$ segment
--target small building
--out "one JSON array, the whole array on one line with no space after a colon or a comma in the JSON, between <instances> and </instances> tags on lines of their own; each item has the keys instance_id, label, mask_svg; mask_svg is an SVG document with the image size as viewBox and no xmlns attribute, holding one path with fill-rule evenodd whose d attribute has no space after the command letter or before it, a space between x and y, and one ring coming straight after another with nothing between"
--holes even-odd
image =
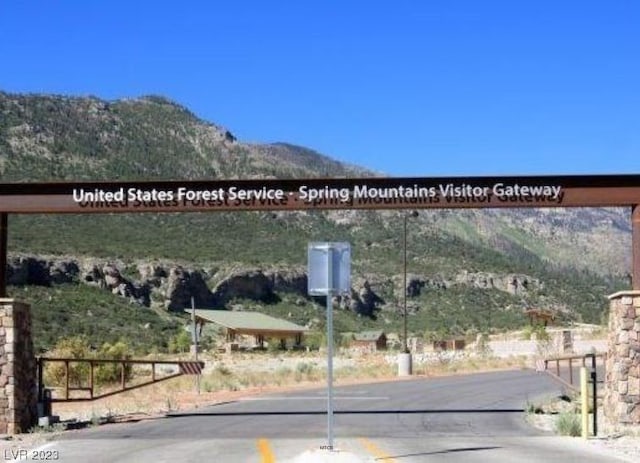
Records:
<instances>
[{"instance_id":1,"label":"small building","mask_svg":"<svg viewBox=\"0 0 640 463\"><path fill-rule=\"evenodd\" d=\"M386 350L387 348L387 337L383 331L379 330L380 331L364 331L355 334L352 343L352 347L360 348L371 351Z\"/></svg>"},{"instance_id":2,"label":"small building","mask_svg":"<svg viewBox=\"0 0 640 463\"><path fill-rule=\"evenodd\" d=\"M255 337L255 344L259 347L263 347L266 339L278 339L282 348L286 348L286 339L293 339L295 346L301 346L304 334L308 329L286 320L274 318L259 312L220 310L213 310L195 309L196 324L213 323L224 328L226 332L226 341L232 345L236 340L237 335L249 335ZM185 309L186 313L191 313L191 309Z\"/></svg>"}]
</instances>

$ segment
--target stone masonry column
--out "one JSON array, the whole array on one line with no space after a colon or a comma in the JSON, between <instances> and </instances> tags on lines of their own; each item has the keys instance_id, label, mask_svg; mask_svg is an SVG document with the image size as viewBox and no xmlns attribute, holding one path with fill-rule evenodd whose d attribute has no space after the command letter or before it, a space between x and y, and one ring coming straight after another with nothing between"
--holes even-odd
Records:
<instances>
[{"instance_id":1,"label":"stone masonry column","mask_svg":"<svg viewBox=\"0 0 640 463\"><path fill-rule=\"evenodd\" d=\"M640 289L631 291L622 291L609 296L610 306L608 333L608 351L605 365L604 412L608 424L615 427L621 425L640 425Z\"/></svg>"},{"instance_id":2,"label":"stone masonry column","mask_svg":"<svg viewBox=\"0 0 640 463\"><path fill-rule=\"evenodd\" d=\"M27 432L37 421L37 393L36 364L31 335L31 318L29 305L12 299L0 298L0 434L13 434Z\"/></svg>"}]
</instances>

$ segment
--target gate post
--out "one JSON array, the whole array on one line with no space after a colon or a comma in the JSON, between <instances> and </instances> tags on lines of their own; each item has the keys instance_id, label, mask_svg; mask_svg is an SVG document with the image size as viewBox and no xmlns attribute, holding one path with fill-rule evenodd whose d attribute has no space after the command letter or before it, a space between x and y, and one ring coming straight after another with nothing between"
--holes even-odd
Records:
<instances>
[{"instance_id":1,"label":"gate post","mask_svg":"<svg viewBox=\"0 0 640 463\"><path fill-rule=\"evenodd\" d=\"M604 407L605 418L609 424L615 427L619 425L640 425L640 290L618 292L609 296L610 304L610 309L608 331L608 349L605 367Z\"/></svg>"},{"instance_id":2,"label":"gate post","mask_svg":"<svg viewBox=\"0 0 640 463\"><path fill-rule=\"evenodd\" d=\"M0 298L0 434L15 434L28 431L37 421L37 371L31 335L31 318L29 305L12 299Z\"/></svg>"}]
</instances>

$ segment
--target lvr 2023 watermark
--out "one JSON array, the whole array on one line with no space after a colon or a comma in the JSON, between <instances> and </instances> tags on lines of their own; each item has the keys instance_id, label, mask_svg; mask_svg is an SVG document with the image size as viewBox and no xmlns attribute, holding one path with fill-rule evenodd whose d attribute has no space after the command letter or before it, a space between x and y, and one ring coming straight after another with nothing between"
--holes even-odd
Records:
<instances>
[{"instance_id":1,"label":"lvr 2023 watermark","mask_svg":"<svg viewBox=\"0 0 640 463\"><path fill-rule=\"evenodd\" d=\"M55 461L59 460L59 454L58 450L37 450L39 449L30 450L18 448L11 448L7 449L4 449L2 455L3 461L12 461L10 462L31 460L32 461Z\"/></svg>"}]
</instances>

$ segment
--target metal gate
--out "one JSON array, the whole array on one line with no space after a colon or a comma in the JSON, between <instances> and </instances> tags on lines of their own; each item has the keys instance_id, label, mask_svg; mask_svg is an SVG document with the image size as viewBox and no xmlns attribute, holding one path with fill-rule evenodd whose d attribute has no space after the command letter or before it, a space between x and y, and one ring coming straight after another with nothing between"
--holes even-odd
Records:
<instances>
[{"instance_id":1,"label":"metal gate","mask_svg":"<svg viewBox=\"0 0 640 463\"><path fill-rule=\"evenodd\" d=\"M38 403L92 401L149 385L184 375L200 375L205 365L203 361L172 361L150 360L115 359L65 358L37 357L38 373ZM95 379L96 367L105 364L114 364L120 367L120 377L119 384L109 390L98 392ZM62 388L63 392L62 396L53 397L51 393L52 388L44 385L44 371L46 363L62 363L64 367L64 380ZM73 386L70 383L70 364L88 364L89 370L86 376L86 386L81 384ZM135 365L150 365L149 379L132 384L126 373ZM176 366L176 369L159 376L156 366ZM79 391L85 393L85 397L72 397L71 393Z\"/></svg>"}]
</instances>

